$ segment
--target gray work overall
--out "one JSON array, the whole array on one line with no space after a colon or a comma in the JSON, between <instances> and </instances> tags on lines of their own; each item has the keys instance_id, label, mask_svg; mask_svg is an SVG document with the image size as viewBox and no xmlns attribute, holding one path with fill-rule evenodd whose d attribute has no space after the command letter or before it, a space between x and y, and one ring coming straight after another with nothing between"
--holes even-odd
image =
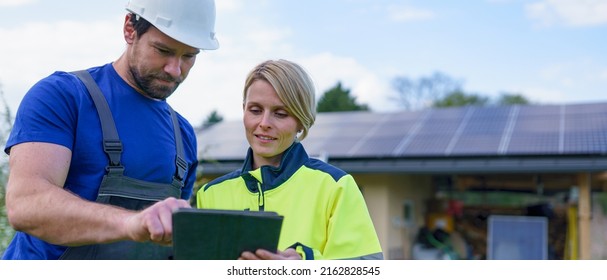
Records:
<instances>
[{"instance_id":1,"label":"gray work overall","mask_svg":"<svg viewBox=\"0 0 607 280\"><path fill-rule=\"evenodd\" d=\"M103 144L104 152L109 156L109 163L106 167L106 172L101 183L96 201L100 203L113 205L132 210L140 210L156 202L169 197L180 198L182 189L184 185L184 177L187 167L187 163L184 159L182 137L176 114L170 106L169 107L173 123L177 154L175 163L176 170L171 184L148 182L124 176L124 167L121 163L122 144L119 138L112 115L106 100L95 82L87 71L83 70L74 72L84 83L92 97L101 121L103 136ZM70 247L69 246L59 259L141 259L145 260L160 259L172 259L172 247L159 245L149 242L118 241L118 242Z\"/></svg>"}]
</instances>

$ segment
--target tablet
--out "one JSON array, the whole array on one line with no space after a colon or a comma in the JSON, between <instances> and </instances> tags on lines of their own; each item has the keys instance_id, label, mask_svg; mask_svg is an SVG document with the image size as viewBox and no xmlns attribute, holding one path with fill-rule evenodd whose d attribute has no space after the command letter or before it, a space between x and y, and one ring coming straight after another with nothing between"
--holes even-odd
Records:
<instances>
[{"instance_id":1,"label":"tablet","mask_svg":"<svg viewBox=\"0 0 607 280\"><path fill-rule=\"evenodd\" d=\"M181 208L173 213L172 221L173 229L173 259L180 260L236 260L244 250L253 252L257 249L264 249L276 253L282 225L283 217L274 212L257 211L223 210L209 209Z\"/></svg>"}]
</instances>

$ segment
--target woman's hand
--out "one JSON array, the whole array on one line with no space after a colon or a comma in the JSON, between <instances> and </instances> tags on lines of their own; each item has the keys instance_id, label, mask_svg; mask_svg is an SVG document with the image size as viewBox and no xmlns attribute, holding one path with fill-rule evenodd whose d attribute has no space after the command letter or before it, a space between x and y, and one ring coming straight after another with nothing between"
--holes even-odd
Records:
<instances>
[{"instance_id":1,"label":"woman's hand","mask_svg":"<svg viewBox=\"0 0 607 280\"><path fill-rule=\"evenodd\" d=\"M259 249L255 251L255 253L247 251L243 252L239 258L239 260L301 260L302 258L300 254L296 252L296 250L292 248L289 248L284 251L278 251L277 253L273 253L269 251L263 249Z\"/></svg>"}]
</instances>

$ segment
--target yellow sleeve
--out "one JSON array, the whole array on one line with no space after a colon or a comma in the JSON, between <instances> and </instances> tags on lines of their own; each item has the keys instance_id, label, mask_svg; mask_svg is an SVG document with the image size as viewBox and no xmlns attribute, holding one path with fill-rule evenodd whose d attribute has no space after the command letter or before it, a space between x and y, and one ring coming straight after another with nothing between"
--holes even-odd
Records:
<instances>
[{"instance_id":1,"label":"yellow sleeve","mask_svg":"<svg viewBox=\"0 0 607 280\"><path fill-rule=\"evenodd\" d=\"M323 255L318 257L329 259L376 259L383 258L382 250L365 201L356 183L351 175L346 175L337 182L342 186L341 191L336 193L334 197L335 201L335 207L328 225L328 236L326 245L323 251Z\"/></svg>"},{"instance_id":2,"label":"yellow sleeve","mask_svg":"<svg viewBox=\"0 0 607 280\"><path fill-rule=\"evenodd\" d=\"M204 188L205 188L207 184L205 184L197 191L196 198L196 204L199 209L203 208L202 197L204 194Z\"/></svg>"}]
</instances>

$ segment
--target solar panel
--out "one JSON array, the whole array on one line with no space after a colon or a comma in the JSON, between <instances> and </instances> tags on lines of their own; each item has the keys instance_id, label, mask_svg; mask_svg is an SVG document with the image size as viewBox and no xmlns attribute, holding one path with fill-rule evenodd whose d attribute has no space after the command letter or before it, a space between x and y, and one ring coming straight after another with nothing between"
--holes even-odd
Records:
<instances>
[{"instance_id":1,"label":"solar panel","mask_svg":"<svg viewBox=\"0 0 607 280\"><path fill-rule=\"evenodd\" d=\"M464 107L426 110L411 112L394 112L386 113L360 112L320 113L307 138L302 142L311 155L326 154L330 158L381 158L467 156L486 155L491 156L527 155L603 154L607 152L607 103L595 104L551 105L526 105L495 107ZM233 159L244 158L248 145L241 120L222 122L204 130L198 134L199 156L203 158L220 159Z\"/></svg>"},{"instance_id":2,"label":"solar panel","mask_svg":"<svg viewBox=\"0 0 607 280\"><path fill-rule=\"evenodd\" d=\"M446 154L457 155L473 155L494 154L499 150L500 143L506 128L511 107L491 107L489 108L476 108L472 113L456 142L453 143L453 149Z\"/></svg>"},{"instance_id":3,"label":"solar panel","mask_svg":"<svg viewBox=\"0 0 607 280\"><path fill-rule=\"evenodd\" d=\"M559 154L561 130L560 119L561 110L560 106L522 106L515 124L507 151L507 154Z\"/></svg>"},{"instance_id":4,"label":"solar panel","mask_svg":"<svg viewBox=\"0 0 607 280\"><path fill-rule=\"evenodd\" d=\"M598 153L607 151L607 107L602 104L593 106L575 106L567 107L564 113L563 149L565 153Z\"/></svg>"},{"instance_id":5,"label":"solar panel","mask_svg":"<svg viewBox=\"0 0 607 280\"><path fill-rule=\"evenodd\" d=\"M466 112L465 108L449 108L451 109L432 110L431 112L423 122L419 130L403 152L403 155L444 155L444 153L456 131L459 124L462 120Z\"/></svg>"}]
</instances>

